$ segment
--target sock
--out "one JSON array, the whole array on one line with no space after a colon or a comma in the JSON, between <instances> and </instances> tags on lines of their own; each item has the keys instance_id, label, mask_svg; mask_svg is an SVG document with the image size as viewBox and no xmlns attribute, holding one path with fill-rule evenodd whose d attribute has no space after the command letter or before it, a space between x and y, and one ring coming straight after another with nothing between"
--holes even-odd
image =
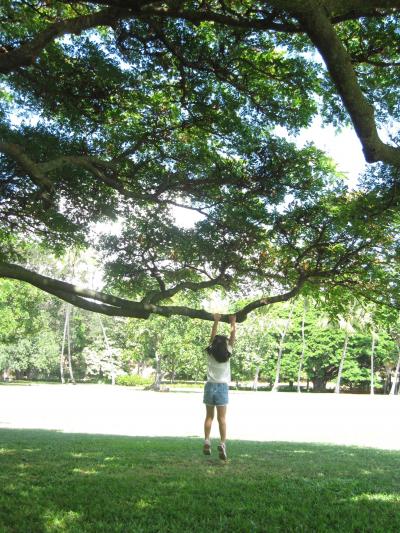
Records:
<instances>
[{"instance_id":1,"label":"sock","mask_svg":"<svg viewBox=\"0 0 400 533\"><path fill-rule=\"evenodd\" d=\"M210 439L205 439L204 444L206 444L210 445Z\"/></svg>"}]
</instances>

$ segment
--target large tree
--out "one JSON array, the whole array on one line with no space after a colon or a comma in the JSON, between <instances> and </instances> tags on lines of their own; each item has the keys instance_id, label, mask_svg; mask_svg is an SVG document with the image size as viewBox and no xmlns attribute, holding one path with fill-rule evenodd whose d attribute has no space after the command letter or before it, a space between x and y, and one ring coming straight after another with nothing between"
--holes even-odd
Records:
<instances>
[{"instance_id":1,"label":"large tree","mask_svg":"<svg viewBox=\"0 0 400 533\"><path fill-rule=\"evenodd\" d=\"M395 305L396 285L386 283L397 269L398 183L400 157L395 138L385 144L378 135L379 126L399 120L397 95L400 48L398 29L399 1L286 0L262 1L46 1L3 1L0 16L3 29L0 58L2 104L0 109L1 195L0 206L1 276L23 280L78 306L102 313L146 318L152 313L212 319L210 314L198 308L172 305L175 293L220 287L248 297L248 304L234 309L242 321L252 309L289 298L312 287L343 286ZM76 287L32 270L15 236L28 231L57 251L72 244L88 244L95 221L119 220L122 227L119 236L105 235L98 245L103 253L109 285L115 295ZM311 123L318 114L333 125L353 124L368 163L374 163L357 192L350 193L330 161L312 145L301 148L277 135L277 125L294 134ZM197 211L203 218L190 230L177 227L169 211L175 204Z\"/></svg>"}]
</instances>

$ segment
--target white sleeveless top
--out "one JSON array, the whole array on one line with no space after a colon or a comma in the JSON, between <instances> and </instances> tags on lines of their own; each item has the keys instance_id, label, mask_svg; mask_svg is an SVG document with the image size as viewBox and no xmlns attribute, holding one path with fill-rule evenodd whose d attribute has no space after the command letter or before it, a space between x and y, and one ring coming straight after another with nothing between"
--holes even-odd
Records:
<instances>
[{"instance_id":1,"label":"white sleeveless top","mask_svg":"<svg viewBox=\"0 0 400 533\"><path fill-rule=\"evenodd\" d=\"M222 363L217 362L212 355L208 355L207 378L207 382L218 383L225 383L230 384L231 379L230 359L226 362ZM228 350L231 354L232 348L228 343Z\"/></svg>"}]
</instances>

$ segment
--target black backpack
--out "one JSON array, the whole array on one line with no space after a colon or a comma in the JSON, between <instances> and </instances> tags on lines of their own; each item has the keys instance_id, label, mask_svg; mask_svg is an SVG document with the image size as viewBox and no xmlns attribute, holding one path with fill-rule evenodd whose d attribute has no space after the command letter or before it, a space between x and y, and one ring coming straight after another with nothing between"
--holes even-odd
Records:
<instances>
[{"instance_id":1,"label":"black backpack","mask_svg":"<svg viewBox=\"0 0 400 533\"><path fill-rule=\"evenodd\" d=\"M213 340L210 346L207 347L206 350L208 354L213 356L216 361L220 363L223 363L228 361L231 355L228 349L228 338L223 335L216 335Z\"/></svg>"}]
</instances>

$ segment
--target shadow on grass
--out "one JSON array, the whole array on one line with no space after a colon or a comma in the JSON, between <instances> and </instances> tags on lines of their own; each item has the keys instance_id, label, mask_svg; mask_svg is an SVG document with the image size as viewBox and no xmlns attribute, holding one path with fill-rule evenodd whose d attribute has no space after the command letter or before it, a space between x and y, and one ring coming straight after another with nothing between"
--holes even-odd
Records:
<instances>
[{"instance_id":1,"label":"shadow on grass","mask_svg":"<svg viewBox=\"0 0 400 533\"><path fill-rule=\"evenodd\" d=\"M202 441L196 438L156 438L70 434L40 430L18 430L0 429L0 532L72 531L77 532L209 532L309 532L396 532L400 531L400 479L399 468L400 452L351 447L281 442L266 443L241 441L229 441L229 462L218 461L215 448L211 457L201 455Z\"/></svg>"}]
</instances>

